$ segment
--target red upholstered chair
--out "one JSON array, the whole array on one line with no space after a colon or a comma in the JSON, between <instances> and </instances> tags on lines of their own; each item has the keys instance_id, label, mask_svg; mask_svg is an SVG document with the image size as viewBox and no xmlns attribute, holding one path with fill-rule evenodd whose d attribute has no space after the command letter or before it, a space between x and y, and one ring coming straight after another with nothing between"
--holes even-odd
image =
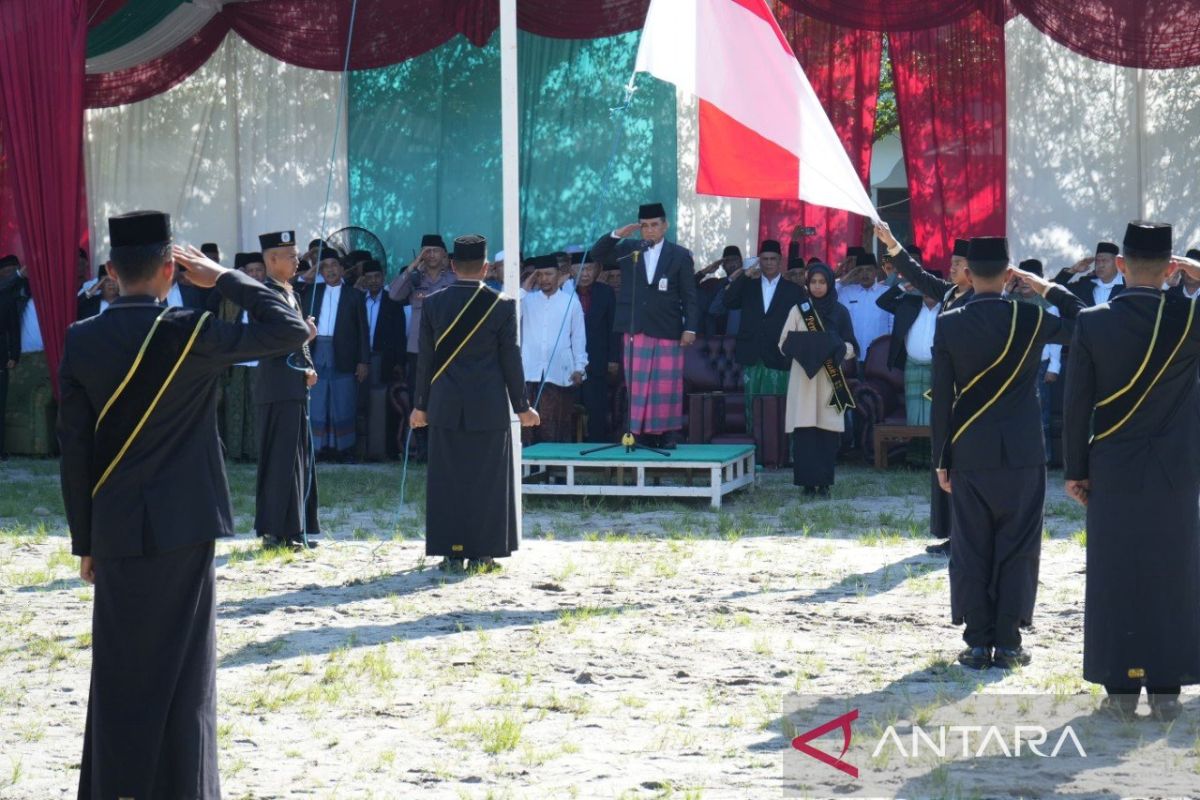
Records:
<instances>
[{"instance_id":1,"label":"red upholstered chair","mask_svg":"<svg viewBox=\"0 0 1200 800\"><path fill-rule=\"evenodd\" d=\"M698 336L695 345L684 350L684 411L687 442L695 444L744 442L752 443L754 438L746 433L745 403L741 367L734 359L736 336ZM723 393L718 402L701 397L715 392Z\"/></svg>"},{"instance_id":2,"label":"red upholstered chair","mask_svg":"<svg viewBox=\"0 0 1200 800\"><path fill-rule=\"evenodd\" d=\"M859 364L859 374L852 387L857 407L855 412L858 424L859 444L867 461L872 462L874 458L873 433L875 424L906 424L904 381L904 371L888 367L890 334L875 339L868 348L866 361Z\"/></svg>"}]
</instances>

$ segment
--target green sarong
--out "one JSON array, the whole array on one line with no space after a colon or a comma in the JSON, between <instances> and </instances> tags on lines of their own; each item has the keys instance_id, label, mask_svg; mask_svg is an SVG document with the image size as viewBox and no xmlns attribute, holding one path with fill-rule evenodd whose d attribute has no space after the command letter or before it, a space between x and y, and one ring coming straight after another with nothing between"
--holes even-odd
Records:
<instances>
[{"instance_id":1,"label":"green sarong","mask_svg":"<svg viewBox=\"0 0 1200 800\"><path fill-rule=\"evenodd\" d=\"M49 370L46 355L43 351L22 353L16 367L11 371L5 419L1 421L6 425L6 445L9 453L30 456L48 456L53 454L55 443L55 427L56 405L51 391Z\"/></svg>"},{"instance_id":2,"label":"green sarong","mask_svg":"<svg viewBox=\"0 0 1200 800\"><path fill-rule=\"evenodd\" d=\"M232 367L223 393L224 440L227 456L237 461L257 461L258 451L258 441L256 431L257 410L255 405L254 388L256 372L254 367L237 365Z\"/></svg>"},{"instance_id":3,"label":"green sarong","mask_svg":"<svg viewBox=\"0 0 1200 800\"><path fill-rule=\"evenodd\" d=\"M744 368L745 416L747 433L753 434L753 399L758 396L769 395L787 395L789 371L772 369L760 362Z\"/></svg>"},{"instance_id":4,"label":"green sarong","mask_svg":"<svg viewBox=\"0 0 1200 800\"><path fill-rule=\"evenodd\" d=\"M918 361L908 355L904 371L906 420L909 426L930 426L931 410L931 401L924 396L932 387L932 361Z\"/></svg>"}]
</instances>

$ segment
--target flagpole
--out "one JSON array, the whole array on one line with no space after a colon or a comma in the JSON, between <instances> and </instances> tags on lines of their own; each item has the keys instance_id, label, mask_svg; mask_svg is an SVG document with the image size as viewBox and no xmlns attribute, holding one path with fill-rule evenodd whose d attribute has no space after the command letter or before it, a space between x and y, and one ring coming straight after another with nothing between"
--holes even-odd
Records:
<instances>
[{"instance_id":1,"label":"flagpole","mask_svg":"<svg viewBox=\"0 0 1200 800\"><path fill-rule=\"evenodd\" d=\"M500 12L502 151L503 248L505 252L503 280L505 295L517 299L517 325L518 337L520 332L520 308L519 299L521 263L519 205L519 145L517 29L516 0L499 0ZM518 542L523 538L521 485L521 429L519 421L514 416L511 424L516 517Z\"/></svg>"}]
</instances>

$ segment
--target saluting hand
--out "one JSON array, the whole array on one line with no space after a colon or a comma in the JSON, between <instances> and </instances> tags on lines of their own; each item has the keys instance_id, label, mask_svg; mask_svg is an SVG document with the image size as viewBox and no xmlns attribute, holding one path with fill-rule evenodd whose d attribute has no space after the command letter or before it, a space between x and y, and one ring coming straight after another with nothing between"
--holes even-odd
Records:
<instances>
[{"instance_id":1,"label":"saluting hand","mask_svg":"<svg viewBox=\"0 0 1200 800\"><path fill-rule=\"evenodd\" d=\"M186 281L199 288L212 288L220 276L229 270L210 260L201 252L190 244L185 248L175 245L172 249L174 260L186 268Z\"/></svg>"},{"instance_id":2,"label":"saluting hand","mask_svg":"<svg viewBox=\"0 0 1200 800\"><path fill-rule=\"evenodd\" d=\"M615 230L614 233L621 238L627 238L640 229L640 222L634 222L621 227Z\"/></svg>"}]
</instances>

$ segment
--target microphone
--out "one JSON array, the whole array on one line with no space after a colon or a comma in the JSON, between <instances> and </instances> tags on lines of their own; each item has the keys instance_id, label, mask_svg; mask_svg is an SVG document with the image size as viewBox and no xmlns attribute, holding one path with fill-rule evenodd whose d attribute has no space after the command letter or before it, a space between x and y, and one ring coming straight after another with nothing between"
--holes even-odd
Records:
<instances>
[{"instance_id":1,"label":"microphone","mask_svg":"<svg viewBox=\"0 0 1200 800\"><path fill-rule=\"evenodd\" d=\"M651 243L644 239L634 240L634 249L629 253L624 256L618 257L617 262L626 258L631 258L636 266L640 255L652 247Z\"/></svg>"}]
</instances>

